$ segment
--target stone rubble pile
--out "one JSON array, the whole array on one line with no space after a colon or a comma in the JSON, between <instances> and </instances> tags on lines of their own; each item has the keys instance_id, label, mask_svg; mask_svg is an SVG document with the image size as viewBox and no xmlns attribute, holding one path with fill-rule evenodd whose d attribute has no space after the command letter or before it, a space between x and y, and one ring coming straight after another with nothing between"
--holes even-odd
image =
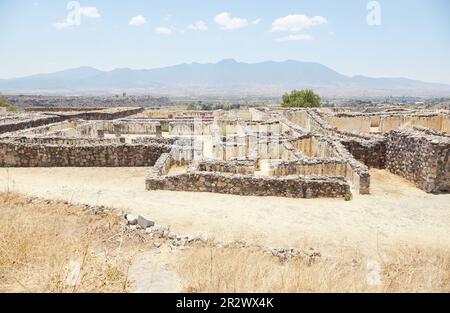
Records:
<instances>
[{"instance_id":1,"label":"stone rubble pile","mask_svg":"<svg viewBox=\"0 0 450 313\"><path fill-rule=\"evenodd\" d=\"M153 221L150 221L141 216L136 216L132 214L125 214L124 217L128 226L131 231L143 231L144 233L152 238L165 239L169 248L174 249L179 248L183 249L198 243L208 244L220 248L236 247L243 248L253 247L255 245L250 245L244 240L239 240L228 242L216 242L205 233L202 233L196 236L183 235L179 235L174 232L167 226L156 225ZM280 261L289 261L296 258L306 259L308 264L312 264L319 260L322 256L320 252L312 248L305 250L301 250L290 248L278 248L256 245L257 248L267 253L280 259ZM161 247L161 243L157 242L157 248Z\"/></svg>"}]
</instances>

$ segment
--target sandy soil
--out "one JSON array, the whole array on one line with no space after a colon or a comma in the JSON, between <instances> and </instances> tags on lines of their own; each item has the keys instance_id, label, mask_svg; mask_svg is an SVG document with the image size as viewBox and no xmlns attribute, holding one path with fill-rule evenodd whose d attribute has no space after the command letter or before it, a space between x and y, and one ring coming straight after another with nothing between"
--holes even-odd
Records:
<instances>
[{"instance_id":1,"label":"sandy soil","mask_svg":"<svg viewBox=\"0 0 450 313\"><path fill-rule=\"evenodd\" d=\"M176 255L170 251L169 247L164 247L157 250L151 250L140 253L135 257L129 271L129 278L131 282L133 292L138 293L172 293L181 291L181 283L173 269L173 265L177 263Z\"/></svg>"},{"instance_id":2,"label":"sandy soil","mask_svg":"<svg viewBox=\"0 0 450 313\"><path fill-rule=\"evenodd\" d=\"M422 243L450 247L450 195L431 195L419 190L406 180L382 170L372 170L372 194L367 196L356 195L352 201L346 202L341 199L295 199L268 197L245 197L218 194L160 191L145 191L144 179L150 168L0 168L0 189L14 191L36 196L94 205L106 205L128 210L154 220L158 223L169 225L177 233L193 235L205 231L217 240L245 239L267 245L301 247L320 239L322 243L355 245L360 248L375 251L379 244Z\"/></svg>"}]
</instances>

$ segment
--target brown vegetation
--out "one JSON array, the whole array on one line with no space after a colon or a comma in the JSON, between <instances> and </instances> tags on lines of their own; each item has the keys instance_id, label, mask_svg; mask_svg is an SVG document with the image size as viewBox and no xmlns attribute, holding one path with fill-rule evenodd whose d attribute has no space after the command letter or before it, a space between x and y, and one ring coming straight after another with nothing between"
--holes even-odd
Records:
<instances>
[{"instance_id":1,"label":"brown vegetation","mask_svg":"<svg viewBox=\"0 0 450 313\"><path fill-rule=\"evenodd\" d=\"M97 214L66 204L41 201L34 201L12 193L0 193L0 292L118 292L127 291L129 284L127 277L127 272L132 256L132 247L136 248L137 241L127 234L120 217L115 214Z\"/></svg>"},{"instance_id":2,"label":"brown vegetation","mask_svg":"<svg viewBox=\"0 0 450 313\"><path fill-rule=\"evenodd\" d=\"M336 246L335 255L322 256L313 262L308 258L298 258L285 262L257 248L246 248L234 247L230 248L204 247L198 247L190 250L179 264L177 269L185 291L190 292L450 292L450 250L443 251L438 249L428 248L415 248L407 247L384 251L374 260L362 255L356 250L345 251ZM379 263L379 275L377 271ZM376 277L379 276L379 284Z\"/></svg>"},{"instance_id":3,"label":"brown vegetation","mask_svg":"<svg viewBox=\"0 0 450 313\"><path fill-rule=\"evenodd\" d=\"M401 246L379 247L372 257L346 245L323 246L319 257L296 257L287 261L274 256L257 246L242 247L235 245L220 247L211 242L192 246L185 250L177 250L170 267L176 272L184 291L191 292L450 292L450 248L423 246ZM135 254L154 246L147 243L145 247L141 235L125 226L122 217L115 213L104 213L62 203L26 198L17 194L8 192L0 194L0 292L127 292L132 290L129 275L130 264ZM305 242L305 247L311 246L312 242Z\"/></svg>"}]
</instances>

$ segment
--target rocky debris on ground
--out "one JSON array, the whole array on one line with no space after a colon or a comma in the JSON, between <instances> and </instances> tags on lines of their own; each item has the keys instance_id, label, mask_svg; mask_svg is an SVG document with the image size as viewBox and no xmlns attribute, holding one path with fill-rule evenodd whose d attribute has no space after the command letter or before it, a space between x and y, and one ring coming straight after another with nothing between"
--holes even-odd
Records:
<instances>
[{"instance_id":1,"label":"rocky debris on ground","mask_svg":"<svg viewBox=\"0 0 450 313\"><path fill-rule=\"evenodd\" d=\"M132 214L126 214L125 217L126 221L127 219L127 224L129 225L133 225L133 226L137 224L138 222L138 217Z\"/></svg>"},{"instance_id":2,"label":"rocky debris on ground","mask_svg":"<svg viewBox=\"0 0 450 313\"><path fill-rule=\"evenodd\" d=\"M291 248L286 249L284 248L276 248L266 247L265 250L268 253L272 254L272 255L277 257L284 261L287 261L299 257L308 260L308 264L310 265L316 262L316 260L321 258L321 253L315 249L311 248L308 250L299 250Z\"/></svg>"},{"instance_id":3,"label":"rocky debris on ground","mask_svg":"<svg viewBox=\"0 0 450 313\"><path fill-rule=\"evenodd\" d=\"M28 203L45 204L56 204L73 205L79 207L93 214L100 214L115 213L125 219L127 228L132 232L138 235L145 241L146 237L152 238L153 245L157 248L161 247L165 244L172 250L176 249L183 250L195 244L210 244L218 248L224 248L235 247L239 248L254 247L260 248L265 252L278 258L282 261L289 261L296 258L306 259L308 264L312 264L322 257L320 252L312 248L305 250L301 250L290 248L277 248L258 245L250 245L244 240L237 240L229 242L219 242L209 237L206 232L201 232L193 236L189 235L180 235L170 230L170 227L158 224L141 216L137 216L133 214L123 212L116 209L104 206L96 206L84 204L77 204L66 201L44 199L37 197L28 197Z\"/></svg>"},{"instance_id":4,"label":"rocky debris on ground","mask_svg":"<svg viewBox=\"0 0 450 313\"><path fill-rule=\"evenodd\" d=\"M306 259L309 265L314 263L321 258L321 253L311 247L309 250L301 250L290 248L276 248L257 245L250 245L244 240L237 240L229 242L218 242L209 237L205 231L194 236L186 235L180 235L170 230L170 227L156 224L152 221L147 220L141 216L136 217L135 215L129 214L124 214L129 230L134 231L139 231L153 239L153 244L156 248L160 248L165 244L172 250L178 249L181 250L198 243L208 243L218 248L224 248L235 247L239 248L254 247L260 248L265 252L270 254L280 259L280 261L289 261L296 258ZM147 227L143 227L146 225L150 225Z\"/></svg>"},{"instance_id":5,"label":"rocky debris on ground","mask_svg":"<svg viewBox=\"0 0 450 313\"><path fill-rule=\"evenodd\" d=\"M143 229L147 229L147 228L155 225L156 224L152 221L148 220L141 216L138 216L137 220L137 224Z\"/></svg>"},{"instance_id":6,"label":"rocky debris on ground","mask_svg":"<svg viewBox=\"0 0 450 313\"><path fill-rule=\"evenodd\" d=\"M28 203L40 204L44 204L48 205L53 204L58 204L70 206L74 206L79 207L91 214L99 215L103 215L111 213L115 213L119 216L123 216L123 212L119 211L115 208L109 207L102 205L96 205L82 204L69 201L61 200L55 200L45 199L38 197L28 197L27 199Z\"/></svg>"}]
</instances>

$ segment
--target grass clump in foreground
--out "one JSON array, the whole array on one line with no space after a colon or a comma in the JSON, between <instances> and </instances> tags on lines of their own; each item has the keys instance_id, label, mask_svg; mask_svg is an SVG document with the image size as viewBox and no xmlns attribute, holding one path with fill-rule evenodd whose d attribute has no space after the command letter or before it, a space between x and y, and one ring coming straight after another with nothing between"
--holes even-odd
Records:
<instances>
[{"instance_id":1,"label":"grass clump in foreground","mask_svg":"<svg viewBox=\"0 0 450 313\"><path fill-rule=\"evenodd\" d=\"M120 217L112 213L101 215L86 211L80 208L60 203L33 202L29 199L13 193L0 193L0 292L123 292L129 289L128 270L132 256L129 247L136 246L134 242L125 235Z\"/></svg>"},{"instance_id":2,"label":"grass clump in foreground","mask_svg":"<svg viewBox=\"0 0 450 313\"><path fill-rule=\"evenodd\" d=\"M192 249L179 261L177 270L183 284L184 291L191 292L346 292L450 292L450 251L430 248L404 248L390 249L382 252L379 260L375 261L362 255L356 250L343 251L341 247L336 247L335 253L326 257L322 257L311 263L308 259L297 258L286 262L281 262L279 258L266 253L256 248L242 248L238 247L228 248L209 247L205 246Z\"/></svg>"}]
</instances>

